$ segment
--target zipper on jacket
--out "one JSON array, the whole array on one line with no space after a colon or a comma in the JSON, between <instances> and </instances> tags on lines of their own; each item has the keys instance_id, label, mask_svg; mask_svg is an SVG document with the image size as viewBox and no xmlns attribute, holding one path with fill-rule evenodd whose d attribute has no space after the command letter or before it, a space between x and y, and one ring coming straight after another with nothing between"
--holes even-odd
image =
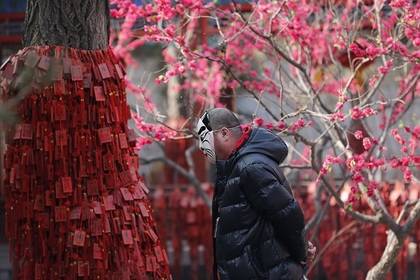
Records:
<instances>
[{"instance_id":1,"label":"zipper on jacket","mask_svg":"<svg viewBox=\"0 0 420 280\"><path fill-rule=\"evenodd\" d=\"M217 234L218 225L220 217L218 217L216 218L215 227L214 234L214 238L216 238Z\"/></svg>"}]
</instances>

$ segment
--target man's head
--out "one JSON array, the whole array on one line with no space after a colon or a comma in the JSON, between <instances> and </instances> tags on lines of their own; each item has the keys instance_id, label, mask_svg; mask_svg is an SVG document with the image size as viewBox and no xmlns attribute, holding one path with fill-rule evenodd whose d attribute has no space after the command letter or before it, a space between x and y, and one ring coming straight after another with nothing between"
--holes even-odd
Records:
<instances>
[{"instance_id":1,"label":"man's head","mask_svg":"<svg viewBox=\"0 0 420 280\"><path fill-rule=\"evenodd\" d=\"M198 133L200 142L199 147L208 157L211 161L220 160L226 160L235 148L236 144L242 133L239 120L230 110L223 108L216 108L208 111L201 117L197 125L197 133Z\"/></svg>"}]
</instances>

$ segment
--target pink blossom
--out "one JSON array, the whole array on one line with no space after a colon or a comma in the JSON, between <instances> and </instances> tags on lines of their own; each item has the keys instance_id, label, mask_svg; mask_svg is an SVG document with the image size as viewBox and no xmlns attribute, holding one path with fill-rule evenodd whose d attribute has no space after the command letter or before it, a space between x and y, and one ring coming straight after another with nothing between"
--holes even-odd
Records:
<instances>
[{"instance_id":1,"label":"pink blossom","mask_svg":"<svg viewBox=\"0 0 420 280\"><path fill-rule=\"evenodd\" d=\"M372 107L367 107L367 108L363 110L363 113L365 117L368 117L373 115L376 114L376 111L371 108Z\"/></svg>"},{"instance_id":2,"label":"pink blossom","mask_svg":"<svg viewBox=\"0 0 420 280\"><path fill-rule=\"evenodd\" d=\"M324 162L328 164L339 164L343 163L343 159L342 159L339 157L334 156L330 155L327 155L325 160Z\"/></svg>"},{"instance_id":3,"label":"pink blossom","mask_svg":"<svg viewBox=\"0 0 420 280\"><path fill-rule=\"evenodd\" d=\"M361 119L363 118L363 114L359 107L355 107L352 109L352 113L351 115L352 119L358 120L356 119Z\"/></svg>"},{"instance_id":4,"label":"pink blossom","mask_svg":"<svg viewBox=\"0 0 420 280\"><path fill-rule=\"evenodd\" d=\"M286 129L287 126L285 122L283 121L279 121L277 125L277 129L282 130Z\"/></svg>"},{"instance_id":5,"label":"pink blossom","mask_svg":"<svg viewBox=\"0 0 420 280\"><path fill-rule=\"evenodd\" d=\"M396 168L400 166L401 166L401 165L400 161L396 158L393 158L391 161L391 166L392 168Z\"/></svg>"},{"instance_id":6,"label":"pink blossom","mask_svg":"<svg viewBox=\"0 0 420 280\"><path fill-rule=\"evenodd\" d=\"M357 57L364 57L366 54L365 50L361 49L358 44L353 43L351 44L350 44L349 48L352 53Z\"/></svg>"},{"instance_id":7,"label":"pink blossom","mask_svg":"<svg viewBox=\"0 0 420 280\"><path fill-rule=\"evenodd\" d=\"M353 182L358 183L362 182L363 181L363 177L361 173L359 172L355 172L354 174L353 172L352 180Z\"/></svg>"},{"instance_id":8,"label":"pink blossom","mask_svg":"<svg viewBox=\"0 0 420 280\"><path fill-rule=\"evenodd\" d=\"M398 129L395 128L391 130L391 134L394 138L399 144L404 145L405 143L405 141L398 132Z\"/></svg>"},{"instance_id":9,"label":"pink blossom","mask_svg":"<svg viewBox=\"0 0 420 280\"><path fill-rule=\"evenodd\" d=\"M368 107L364 109L363 110L358 107L354 107L352 110L352 114L351 115L352 119L356 120L358 119L362 119L373 115L377 112L370 107Z\"/></svg>"},{"instance_id":10,"label":"pink blossom","mask_svg":"<svg viewBox=\"0 0 420 280\"><path fill-rule=\"evenodd\" d=\"M353 206L357 199L356 198L356 197L353 192L351 193L350 193L348 201L349 205L349 206Z\"/></svg>"},{"instance_id":11,"label":"pink blossom","mask_svg":"<svg viewBox=\"0 0 420 280\"><path fill-rule=\"evenodd\" d=\"M373 59L382 54L385 53L385 50L381 48L371 45L369 45L366 49L366 53L369 58L372 59Z\"/></svg>"},{"instance_id":12,"label":"pink blossom","mask_svg":"<svg viewBox=\"0 0 420 280\"><path fill-rule=\"evenodd\" d=\"M289 130L293 133L297 132L298 131L304 127L305 125L305 121L302 119L300 119L298 120L289 127Z\"/></svg>"},{"instance_id":13,"label":"pink blossom","mask_svg":"<svg viewBox=\"0 0 420 280\"><path fill-rule=\"evenodd\" d=\"M384 66L380 66L378 69L378 70L380 73L385 75L386 74L390 71L393 65L393 61L392 59L387 61L386 61Z\"/></svg>"},{"instance_id":14,"label":"pink blossom","mask_svg":"<svg viewBox=\"0 0 420 280\"><path fill-rule=\"evenodd\" d=\"M369 137L365 137L364 139L363 137L363 146L365 150L369 150L372 146L372 142L370 138Z\"/></svg>"},{"instance_id":15,"label":"pink blossom","mask_svg":"<svg viewBox=\"0 0 420 280\"><path fill-rule=\"evenodd\" d=\"M266 128L270 130L273 129L274 126L273 123L266 123L265 125L265 129Z\"/></svg>"},{"instance_id":16,"label":"pink blossom","mask_svg":"<svg viewBox=\"0 0 420 280\"><path fill-rule=\"evenodd\" d=\"M258 117L254 119L254 124L259 127L260 127L264 124L264 120L262 118Z\"/></svg>"},{"instance_id":17,"label":"pink blossom","mask_svg":"<svg viewBox=\"0 0 420 280\"><path fill-rule=\"evenodd\" d=\"M405 30L405 35L413 42L415 46L419 46L420 44L420 31L416 28L412 26L408 25Z\"/></svg>"},{"instance_id":18,"label":"pink blossom","mask_svg":"<svg viewBox=\"0 0 420 280\"><path fill-rule=\"evenodd\" d=\"M367 187L367 193L370 198L374 193L374 191L378 188L379 184L377 182L371 181L370 181Z\"/></svg>"},{"instance_id":19,"label":"pink blossom","mask_svg":"<svg viewBox=\"0 0 420 280\"><path fill-rule=\"evenodd\" d=\"M407 0L392 0L389 4L391 7L396 8L402 8L407 6L408 4L409 6L409 1Z\"/></svg>"},{"instance_id":20,"label":"pink blossom","mask_svg":"<svg viewBox=\"0 0 420 280\"><path fill-rule=\"evenodd\" d=\"M374 87L374 86L378 80L379 79L378 75L373 75L369 80L369 85L370 87Z\"/></svg>"},{"instance_id":21,"label":"pink blossom","mask_svg":"<svg viewBox=\"0 0 420 280\"><path fill-rule=\"evenodd\" d=\"M416 165L420 165L420 156L414 155L412 156L410 156L411 161Z\"/></svg>"},{"instance_id":22,"label":"pink blossom","mask_svg":"<svg viewBox=\"0 0 420 280\"><path fill-rule=\"evenodd\" d=\"M158 76L155 80L155 83L158 84L166 83L168 82L168 78L164 75L162 75Z\"/></svg>"},{"instance_id":23,"label":"pink blossom","mask_svg":"<svg viewBox=\"0 0 420 280\"><path fill-rule=\"evenodd\" d=\"M412 132L413 137L418 138L416 139L420 139L420 125L418 125L415 127L414 128Z\"/></svg>"},{"instance_id":24,"label":"pink blossom","mask_svg":"<svg viewBox=\"0 0 420 280\"><path fill-rule=\"evenodd\" d=\"M409 164L411 160L410 157L402 157L400 160L400 165L403 166L407 167Z\"/></svg>"},{"instance_id":25,"label":"pink blossom","mask_svg":"<svg viewBox=\"0 0 420 280\"><path fill-rule=\"evenodd\" d=\"M408 57L409 55L409 51L407 47L403 44L400 42L394 42L391 47L391 49L395 51L400 53L403 56Z\"/></svg>"},{"instance_id":26,"label":"pink blossom","mask_svg":"<svg viewBox=\"0 0 420 280\"><path fill-rule=\"evenodd\" d=\"M344 121L345 117L343 113L343 112L340 111L330 115L330 121L334 122L337 121L341 122Z\"/></svg>"},{"instance_id":27,"label":"pink blossom","mask_svg":"<svg viewBox=\"0 0 420 280\"><path fill-rule=\"evenodd\" d=\"M324 166L320 169L319 176L323 176L327 174L328 172L328 171L327 167Z\"/></svg>"},{"instance_id":28,"label":"pink blossom","mask_svg":"<svg viewBox=\"0 0 420 280\"><path fill-rule=\"evenodd\" d=\"M412 173L409 168L406 168L404 172L404 180L407 182L411 182L412 178Z\"/></svg>"},{"instance_id":29,"label":"pink blossom","mask_svg":"<svg viewBox=\"0 0 420 280\"><path fill-rule=\"evenodd\" d=\"M363 132L361 130L357 130L354 134L356 139L360 139L359 140L363 138Z\"/></svg>"}]
</instances>

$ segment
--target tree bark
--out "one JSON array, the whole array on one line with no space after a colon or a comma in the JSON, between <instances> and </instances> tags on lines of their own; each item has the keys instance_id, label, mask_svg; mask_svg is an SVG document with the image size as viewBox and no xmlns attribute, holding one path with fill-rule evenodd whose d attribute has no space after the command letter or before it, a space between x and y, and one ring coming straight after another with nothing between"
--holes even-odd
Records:
<instances>
[{"instance_id":1,"label":"tree bark","mask_svg":"<svg viewBox=\"0 0 420 280\"><path fill-rule=\"evenodd\" d=\"M57 45L87 50L98 49L105 49L108 45L110 20L108 0L28 0L26 11L23 46L46 45Z\"/></svg>"},{"instance_id":2,"label":"tree bark","mask_svg":"<svg viewBox=\"0 0 420 280\"><path fill-rule=\"evenodd\" d=\"M403 246L403 239L397 237L393 231L389 230L387 240L387 244L381 257L378 263L370 269L366 277L366 280L380 280L385 279L392 267L395 263L398 256Z\"/></svg>"},{"instance_id":3,"label":"tree bark","mask_svg":"<svg viewBox=\"0 0 420 280\"><path fill-rule=\"evenodd\" d=\"M168 119L171 120L175 120L179 119L180 115L180 107L179 103L180 89L180 81L178 75L173 75L175 76L170 77L168 81L167 91L168 109ZM177 51L175 47L172 44L168 46L168 52L171 57L176 57L177 55ZM173 66L170 65L168 71L172 70Z\"/></svg>"},{"instance_id":4,"label":"tree bark","mask_svg":"<svg viewBox=\"0 0 420 280\"><path fill-rule=\"evenodd\" d=\"M403 219L405 214L406 214L410 204L415 205L409 213L405 224L397 234L393 230L388 230L387 244L381 257L377 264L372 267L367 273L366 280L381 280L386 279L387 274L391 271L393 265L396 263L398 255L403 247L404 241L408 235L413 229L418 221L420 217L420 200L416 200L411 203L406 203L400 215L396 221L398 223Z\"/></svg>"},{"instance_id":5,"label":"tree bark","mask_svg":"<svg viewBox=\"0 0 420 280\"><path fill-rule=\"evenodd\" d=\"M131 115L127 106L123 66L108 46L109 10L108 0L28 0L25 23L24 48L11 58L0 72L1 90L0 97L12 102L19 118L14 133L7 132L7 147L4 158L4 190L6 235L9 240L14 279L37 279L41 280L58 279L171 279L167 257L164 246L160 241L151 211L152 207L147 196L148 191L138 173L137 155L127 122Z\"/></svg>"}]
</instances>

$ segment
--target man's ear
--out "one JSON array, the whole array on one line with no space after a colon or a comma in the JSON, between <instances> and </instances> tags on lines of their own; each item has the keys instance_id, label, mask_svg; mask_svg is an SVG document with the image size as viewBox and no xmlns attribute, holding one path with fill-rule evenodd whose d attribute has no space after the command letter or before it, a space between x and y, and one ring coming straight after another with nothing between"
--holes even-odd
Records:
<instances>
[{"instance_id":1,"label":"man's ear","mask_svg":"<svg viewBox=\"0 0 420 280\"><path fill-rule=\"evenodd\" d=\"M221 130L221 133L223 137L226 137L228 135L229 131L229 129L225 127L224 126Z\"/></svg>"}]
</instances>

